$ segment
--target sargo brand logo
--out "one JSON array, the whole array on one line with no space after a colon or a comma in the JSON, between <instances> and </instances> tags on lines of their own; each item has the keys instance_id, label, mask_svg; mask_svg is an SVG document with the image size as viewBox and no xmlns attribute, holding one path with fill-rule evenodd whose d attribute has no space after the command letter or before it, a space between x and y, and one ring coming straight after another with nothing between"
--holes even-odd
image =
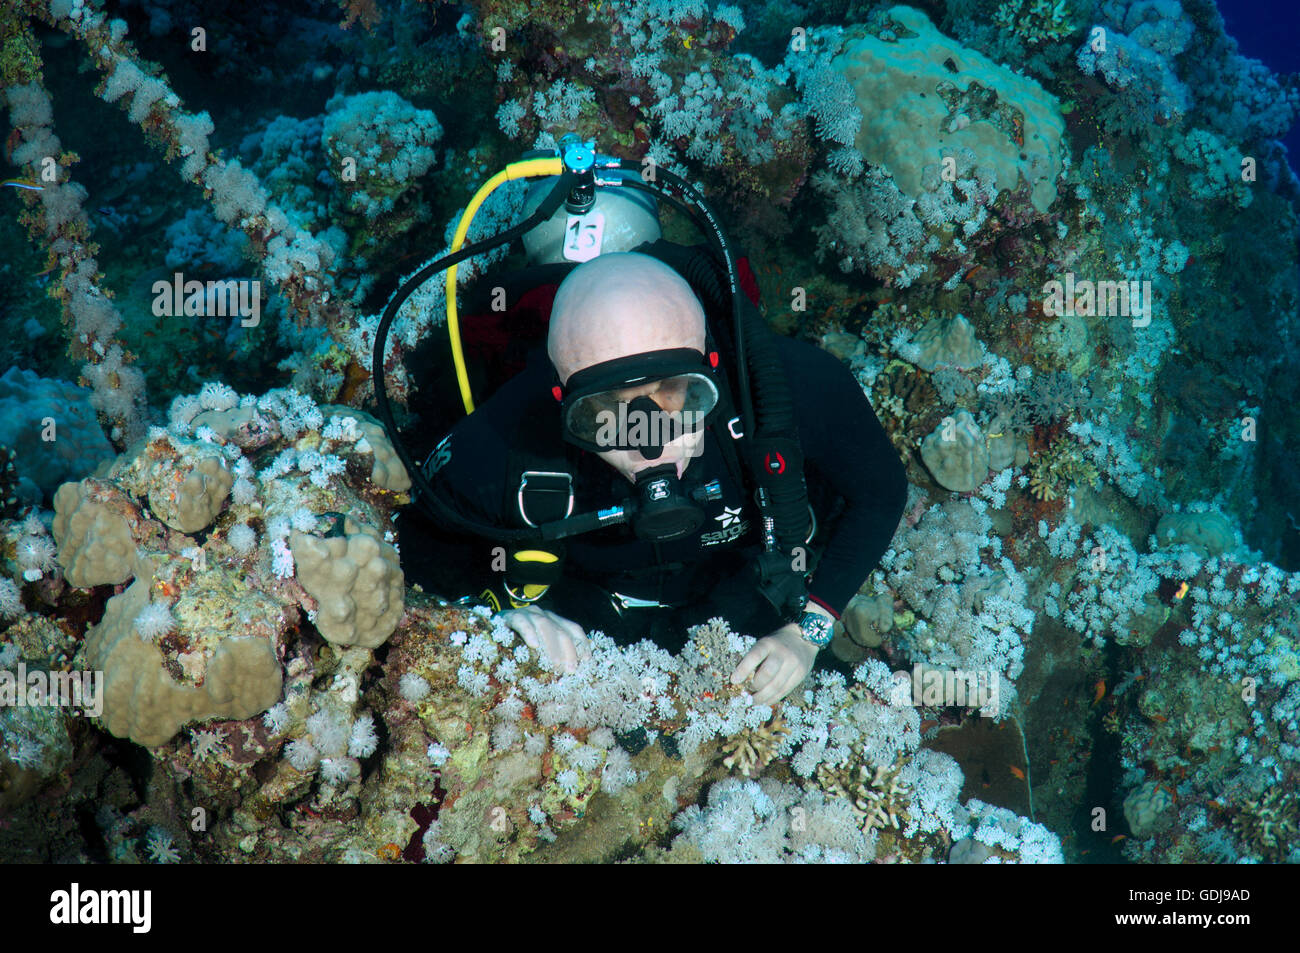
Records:
<instances>
[{"instance_id":1,"label":"sargo brand logo","mask_svg":"<svg viewBox=\"0 0 1300 953\"><path fill-rule=\"evenodd\" d=\"M73 882L69 890L56 890L51 895L50 923L58 925L101 924L130 924L134 933L148 933L151 928L151 889L121 890L81 890L77 882Z\"/></svg>"},{"instance_id":2,"label":"sargo brand logo","mask_svg":"<svg viewBox=\"0 0 1300 953\"><path fill-rule=\"evenodd\" d=\"M703 533L700 538L701 546L720 545L743 537L749 531L749 522L742 517L742 507L729 507L724 505L723 511L712 517L720 524L716 531Z\"/></svg>"}]
</instances>

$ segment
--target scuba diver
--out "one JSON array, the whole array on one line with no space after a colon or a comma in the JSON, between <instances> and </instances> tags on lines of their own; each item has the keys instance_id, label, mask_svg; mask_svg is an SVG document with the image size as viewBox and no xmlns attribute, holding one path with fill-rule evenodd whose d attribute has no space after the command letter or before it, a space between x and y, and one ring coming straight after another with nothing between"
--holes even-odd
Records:
<instances>
[{"instance_id":1,"label":"scuba diver","mask_svg":"<svg viewBox=\"0 0 1300 953\"><path fill-rule=\"evenodd\" d=\"M403 300L430 275L447 269L449 335L466 415L417 467L392 421L380 359L374 365L379 410L412 477L428 523L403 515L402 556L408 578L434 591L470 592L499 613L503 622L562 669L572 670L591 651L585 632L600 629L624 645L647 637L671 652L685 645L687 627L721 616L737 631L761 636L731 675L762 704L774 704L802 683L831 637L834 622L888 547L905 505L905 469L855 378L840 361L817 347L770 333L758 310L757 284L703 200L687 182L660 168L647 179L640 163L597 155L592 145L567 136L556 151L537 153L494 177L469 205L448 255L406 279L381 318L374 353L383 354L387 329ZM489 276L469 291L465 310L486 324L541 321L546 339L482 406L474 407L462 346L453 279L457 261L521 237L533 266L513 276ZM525 175L547 176L529 198L532 215L500 237L462 249L469 220L496 183ZM660 238L656 197L682 208L711 241L689 248ZM512 311L493 313L484 304L504 289ZM465 322L471 346L476 318Z\"/></svg>"}]
</instances>

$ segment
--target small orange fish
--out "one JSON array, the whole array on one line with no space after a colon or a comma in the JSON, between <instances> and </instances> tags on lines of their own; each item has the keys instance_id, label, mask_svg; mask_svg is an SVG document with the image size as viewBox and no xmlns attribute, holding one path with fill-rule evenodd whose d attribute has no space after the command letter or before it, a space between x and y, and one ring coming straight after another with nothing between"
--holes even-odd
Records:
<instances>
[{"instance_id":1,"label":"small orange fish","mask_svg":"<svg viewBox=\"0 0 1300 953\"><path fill-rule=\"evenodd\" d=\"M1026 773L1015 765L1009 765L1010 771L1016 778L1022 781L1026 780Z\"/></svg>"},{"instance_id":2,"label":"small orange fish","mask_svg":"<svg viewBox=\"0 0 1300 953\"><path fill-rule=\"evenodd\" d=\"M1119 834L1112 838L1111 841L1112 844L1116 844L1122 840L1127 838L1127 835Z\"/></svg>"},{"instance_id":3,"label":"small orange fish","mask_svg":"<svg viewBox=\"0 0 1300 953\"><path fill-rule=\"evenodd\" d=\"M1185 581L1181 583L1174 595L1175 600L1180 600L1184 598L1189 588L1188 583Z\"/></svg>"},{"instance_id":4,"label":"small orange fish","mask_svg":"<svg viewBox=\"0 0 1300 953\"><path fill-rule=\"evenodd\" d=\"M1094 707L1103 698L1106 692L1106 683L1104 678L1097 681L1094 687L1094 696L1092 704Z\"/></svg>"}]
</instances>

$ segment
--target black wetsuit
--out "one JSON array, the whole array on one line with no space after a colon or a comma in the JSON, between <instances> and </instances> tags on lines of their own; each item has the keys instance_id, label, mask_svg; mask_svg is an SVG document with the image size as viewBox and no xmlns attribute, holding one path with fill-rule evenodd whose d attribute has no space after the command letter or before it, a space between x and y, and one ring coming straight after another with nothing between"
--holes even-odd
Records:
<instances>
[{"instance_id":1,"label":"black wetsuit","mask_svg":"<svg viewBox=\"0 0 1300 953\"><path fill-rule=\"evenodd\" d=\"M728 468L718 440L730 440L724 421L714 419L707 431L702 454L690 460L681 480L685 491L714 479L721 483L722 499L704 504L706 517L697 533L660 545L638 539L626 524L567 539L563 578L537 603L592 629L601 629L622 641L648 637L673 650L683 642L685 626L723 614L736 630L761 638L783 622L759 594L751 561L760 548L758 508ZM818 523L809 597L838 616L886 551L905 505L906 480L900 459L850 370L831 355L807 343L779 337L776 343L793 391L810 501ZM545 354L537 353L525 369L455 427L431 458L429 476L439 495L473 520L518 528L519 444L539 444L562 456L574 477L575 515L614 505L632 495L632 484L596 456L566 444L561 438L559 406L550 392L553 381ZM489 540L433 536L407 527L402 534L403 561L409 576L442 595L476 594L493 585L499 593L501 576L492 572L494 543ZM609 593L666 603L675 610L614 609Z\"/></svg>"}]
</instances>

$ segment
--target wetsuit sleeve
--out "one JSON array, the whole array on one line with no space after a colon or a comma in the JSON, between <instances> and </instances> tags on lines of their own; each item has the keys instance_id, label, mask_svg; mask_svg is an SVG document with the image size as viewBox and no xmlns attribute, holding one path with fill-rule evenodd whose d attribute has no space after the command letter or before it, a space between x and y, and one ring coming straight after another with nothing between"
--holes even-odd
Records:
<instances>
[{"instance_id":1,"label":"wetsuit sleeve","mask_svg":"<svg viewBox=\"0 0 1300 953\"><path fill-rule=\"evenodd\" d=\"M803 342L784 340L781 344L795 400L800 438L805 458L805 476L809 483L822 481L844 500L846 507L816 567L809 588L810 598L838 617L885 553L901 518L906 502L906 470L858 382L844 364L825 351Z\"/></svg>"}]
</instances>

